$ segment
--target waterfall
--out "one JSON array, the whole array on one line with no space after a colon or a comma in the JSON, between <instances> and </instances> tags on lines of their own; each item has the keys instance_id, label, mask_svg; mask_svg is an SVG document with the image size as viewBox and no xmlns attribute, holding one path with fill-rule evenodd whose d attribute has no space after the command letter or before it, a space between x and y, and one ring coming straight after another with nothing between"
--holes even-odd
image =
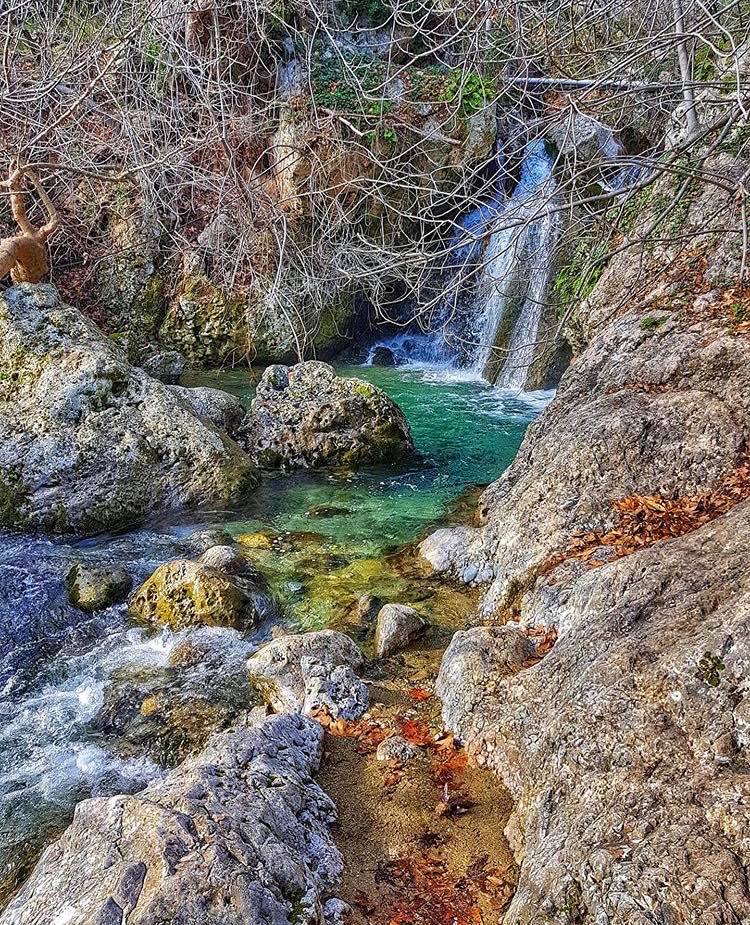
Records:
<instances>
[{"instance_id":1,"label":"waterfall","mask_svg":"<svg viewBox=\"0 0 750 925\"><path fill-rule=\"evenodd\" d=\"M552 266L553 251L559 235L560 220L552 208L556 191L552 160L543 139L535 139L524 147L519 179L511 195L505 194L501 178L507 175L499 152L496 186L490 197L461 217L446 246L446 257L435 272L434 286L443 293L420 312L418 304L414 313L419 319L419 331L407 330L382 339L371 347L366 363L383 362L393 365L438 366L444 369L466 370L506 388L524 389L534 353Z\"/></svg>"},{"instance_id":2,"label":"waterfall","mask_svg":"<svg viewBox=\"0 0 750 925\"><path fill-rule=\"evenodd\" d=\"M507 388L523 389L534 357L537 338L551 272L553 252L559 235L560 221L553 209L556 185L552 175L552 159L548 154L543 140L539 139L526 144L519 183L498 219L483 258L483 268L473 315L473 338L475 343L471 365L475 371L490 381ZM508 331L505 351L500 352L499 343L504 329ZM500 363L507 352L507 358L500 369Z\"/></svg>"}]
</instances>

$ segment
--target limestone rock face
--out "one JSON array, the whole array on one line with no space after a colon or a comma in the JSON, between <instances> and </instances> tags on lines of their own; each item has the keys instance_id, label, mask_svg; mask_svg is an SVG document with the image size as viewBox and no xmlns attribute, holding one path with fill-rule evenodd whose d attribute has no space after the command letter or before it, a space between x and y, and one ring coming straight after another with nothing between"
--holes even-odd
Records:
<instances>
[{"instance_id":1,"label":"limestone rock face","mask_svg":"<svg viewBox=\"0 0 750 925\"><path fill-rule=\"evenodd\" d=\"M263 467L315 468L329 466L357 466L362 464L394 461L414 451L408 425L399 408L379 389L363 381L338 377L330 365L317 361L309 361L292 367L272 366L266 370L258 386L256 397L242 427L240 440L257 463Z\"/></svg>"},{"instance_id":2,"label":"limestone rock face","mask_svg":"<svg viewBox=\"0 0 750 925\"><path fill-rule=\"evenodd\" d=\"M404 648L425 629L425 623L414 608L399 604L387 604L378 612L375 635L375 652L380 657L386 657Z\"/></svg>"},{"instance_id":3,"label":"limestone rock face","mask_svg":"<svg viewBox=\"0 0 750 925\"><path fill-rule=\"evenodd\" d=\"M0 916L0 925L108 925L126 921L130 925L317 925L323 920L323 905L341 875L342 861L327 828L336 816L334 804L311 779L322 754L322 730L317 723L299 716L270 717L253 726L241 726L213 737L205 750L138 795L86 800L77 806L73 822L60 839L46 850L25 886Z\"/></svg>"},{"instance_id":4,"label":"limestone rock face","mask_svg":"<svg viewBox=\"0 0 750 925\"><path fill-rule=\"evenodd\" d=\"M553 650L529 668L519 664L523 643L509 639L508 628L477 628L461 635L446 651L439 681L446 721L479 759L500 773L518 803L508 831L522 865L519 888L504 921L510 925L528 922L532 910L539 925L564 921L640 925L657 920L649 910L659 909L659 921L679 923L714 923L746 920L750 915L747 868L750 846L750 777L748 767L750 697L747 670L750 659L750 573L746 566L750 535L750 502L694 532L656 545L582 574L572 585L544 583L527 596L529 616L563 628Z\"/></svg>"},{"instance_id":5,"label":"limestone rock face","mask_svg":"<svg viewBox=\"0 0 750 925\"><path fill-rule=\"evenodd\" d=\"M497 681L515 674L534 656L534 647L528 636L519 628L510 626L490 627L481 626L455 633L444 655L436 686L436 692L442 702L443 717L447 727L455 731L461 728L477 707L478 702Z\"/></svg>"},{"instance_id":6,"label":"limestone rock face","mask_svg":"<svg viewBox=\"0 0 750 925\"><path fill-rule=\"evenodd\" d=\"M54 287L46 285L19 285L4 292L0 302L0 524L17 528L38 528L49 531L91 532L127 523L155 509L164 510L211 503L227 503L241 496L257 482L254 467L245 453L224 433L192 413L168 388L128 362L117 346L74 308L61 303Z\"/></svg>"},{"instance_id":7,"label":"limestone rock face","mask_svg":"<svg viewBox=\"0 0 750 925\"><path fill-rule=\"evenodd\" d=\"M421 554L436 570L453 574L464 581L493 582L484 605L486 614L503 605L530 573L552 555L565 550L574 535L613 529L617 522L614 501L634 495L660 495L670 499L715 489L734 467L750 433L750 339L730 334L722 321L691 312L660 317L657 327L642 322L653 315L634 307L598 326L586 350L565 373L557 395L540 419L530 426L514 463L480 498L478 514L483 527L438 531L421 544Z\"/></svg>"},{"instance_id":8,"label":"limestone rock face","mask_svg":"<svg viewBox=\"0 0 750 925\"><path fill-rule=\"evenodd\" d=\"M196 416L222 430L226 431L230 436L234 436L245 416L245 410L239 399L223 390L205 387L192 387L172 386L171 390Z\"/></svg>"},{"instance_id":9,"label":"limestone rock face","mask_svg":"<svg viewBox=\"0 0 750 925\"><path fill-rule=\"evenodd\" d=\"M325 713L332 718L356 719L366 711L369 700L367 687L354 673L363 665L363 656L356 644L345 634L328 630L317 632L285 635L273 640L248 659L248 670L254 685L277 712Z\"/></svg>"},{"instance_id":10,"label":"limestone rock face","mask_svg":"<svg viewBox=\"0 0 750 925\"><path fill-rule=\"evenodd\" d=\"M136 593L130 604L130 611L136 618L157 626L167 626L176 630L198 625L244 628L253 623L256 616L252 601L244 589L230 576L209 565L180 558L164 564L151 575Z\"/></svg>"},{"instance_id":11,"label":"limestone rock face","mask_svg":"<svg viewBox=\"0 0 750 925\"><path fill-rule=\"evenodd\" d=\"M501 775L517 803L507 833L521 865L519 888L504 919L505 925L644 925L657 922L702 925L749 920L750 777L748 771L750 588L745 554L750 540L747 449L750 430L750 340L729 310L741 259L740 234L704 246L709 236L695 235L699 255L661 252L636 260L628 249L617 255L577 315L584 349L564 375L557 396L527 433L514 465L480 497L477 528L438 531L421 545L421 554L435 569L488 587L481 615L505 625L459 633L445 655L438 686L446 723L477 758ZM684 234L711 214L725 227L735 206L707 187L689 208Z\"/></svg>"}]
</instances>

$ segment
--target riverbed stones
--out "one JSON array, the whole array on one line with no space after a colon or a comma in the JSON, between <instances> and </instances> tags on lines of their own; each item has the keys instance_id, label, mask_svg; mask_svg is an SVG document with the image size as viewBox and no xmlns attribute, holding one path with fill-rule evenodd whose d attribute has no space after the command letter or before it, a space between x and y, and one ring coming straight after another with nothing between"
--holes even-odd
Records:
<instances>
[{"instance_id":1,"label":"riverbed stones","mask_svg":"<svg viewBox=\"0 0 750 925\"><path fill-rule=\"evenodd\" d=\"M165 626L177 630L199 625L245 628L253 623L256 617L252 602L244 590L228 575L207 565L187 559L179 559L166 563L158 568L138 590L130 603L130 613L138 619L158 627Z\"/></svg>"},{"instance_id":2,"label":"riverbed stones","mask_svg":"<svg viewBox=\"0 0 750 925\"><path fill-rule=\"evenodd\" d=\"M256 396L241 429L240 441L257 464L266 468L317 468L330 466L355 467L366 464L394 462L411 453L414 449L408 424L400 410L383 391L365 381L339 377L330 365L317 361L309 361L292 367L272 366L266 370L258 386Z\"/></svg>"},{"instance_id":3,"label":"riverbed stones","mask_svg":"<svg viewBox=\"0 0 750 925\"><path fill-rule=\"evenodd\" d=\"M268 718L215 735L203 751L139 794L85 800L77 806L72 824L58 840L45 851L24 887L0 916L0 925L121 925L137 925L320 925L325 900L336 888L343 866L328 827L335 819L335 806L312 779L321 759L323 732L317 723L303 717L289 715Z\"/></svg>"},{"instance_id":4,"label":"riverbed stones","mask_svg":"<svg viewBox=\"0 0 750 925\"><path fill-rule=\"evenodd\" d=\"M125 600L132 587L132 578L123 568L96 567L85 563L76 563L71 567L66 579L69 601L78 609L88 613L99 611Z\"/></svg>"},{"instance_id":5,"label":"riverbed stones","mask_svg":"<svg viewBox=\"0 0 750 925\"><path fill-rule=\"evenodd\" d=\"M356 719L366 711L369 697L366 686L354 672L362 667L364 661L361 651L347 635L331 630L298 634L288 634L274 639L247 660L252 684L276 712L302 712L310 714L324 713L334 719Z\"/></svg>"},{"instance_id":6,"label":"riverbed stones","mask_svg":"<svg viewBox=\"0 0 750 925\"><path fill-rule=\"evenodd\" d=\"M380 761L389 762L396 762L399 764L406 764L421 757L421 753L419 749L414 746L401 736L397 735L392 735L382 741L378 746L376 750L376 759Z\"/></svg>"},{"instance_id":7,"label":"riverbed stones","mask_svg":"<svg viewBox=\"0 0 750 925\"><path fill-rule=\"evenodd\" d=\"M119 347L76 309L61 302L56 289L49 285L15 285L0 296L0 526L56 532L88 533L127 524L155 510L163 511L208 504L227 504L242 498L257 482L256 470L248 456L222 431L196 416L163 384L129 363Z\"/></svg>"},{"instance_id":8,"label":"riverbed stones","mask_svg":"<svg viewBox=\"0 0 750 925\"><path fill-rule=\"evenodd\" d=\"M386 604L378 613L376 625L374 645L376 655L381 658L394 654L407 646L425 630L426 624L415 609L406 605L398 604Z\"/></svg>"}]
</instances>

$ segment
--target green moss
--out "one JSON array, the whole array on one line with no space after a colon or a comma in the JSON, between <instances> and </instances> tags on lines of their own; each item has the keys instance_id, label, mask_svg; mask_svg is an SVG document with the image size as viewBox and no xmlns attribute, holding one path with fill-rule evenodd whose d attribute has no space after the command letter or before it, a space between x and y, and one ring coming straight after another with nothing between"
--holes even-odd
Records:
<instances>
[{"instance_id":1,"label":"green moss","mask_svg":"<svg viewBox=\"0 0 750 925\"><path fill-rule=\"evenodd\" d=\"M577 243L569 259L558 271L553 286L559 305L563 310L572 305L584 300L591 293L601 277L605 266L609 248L606 241L595 242L590 239L583 239Z\"/></svg>"},{"instance_id":2,"label":"green moss","mask_svg":"<svg viewBox=\"0 0 750 925\"><path fill-rule=\"evenodd\" d=\"M354 387L354 392L361 397L368 399L376 397L376 390L371 384L363 382L357 382Z\"/></svg>"},{"instance_id":3,"label":"green moss","mask_svg":"<svg viewBox=\"0 0 750 925\"><path fill-rule=\"evenodd\" d=\"M134 302L133 309L134 321L142 326L142 330L151 333L155 333L163 315L165 302L164 297L165 284L163 279L159 274L154 274L148 280L144 288Z\"/></svg>"},{"instance_id":4,"label":"green moss","mask_svg":"<svg viewBox=\"0 0 750 925\"><path fill-rule=\"evenodd\" d=\"M655 316L647 315L642 318L640 322L640 327L646 331L653 331L657 329L665 323L668 317L664 316Z\"/></svg>"},{"instance_id":5,"label":"green moss","mask_svg":"<svg viewBox=\"0 0 750 925\"><path fill-rule=\"evenodd\" d=\"M27 499L21 483L20 477L7 473L0 473L0 525L17 529L25 528L28 524L28 518L24 511L24 506Z\"/></svg>"}]
</instances>

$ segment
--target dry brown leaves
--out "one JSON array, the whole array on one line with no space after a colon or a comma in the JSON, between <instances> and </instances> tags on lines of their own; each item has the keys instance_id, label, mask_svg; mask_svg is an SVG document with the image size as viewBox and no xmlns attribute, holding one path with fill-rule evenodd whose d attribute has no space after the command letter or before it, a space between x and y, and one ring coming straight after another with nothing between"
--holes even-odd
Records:
<instances>
[{"instance_id":1,"label":"dry brown leaves","mask_svg":"<svg viewBox=\"0 0 750 925\"><path fill-rule=\"evenodd\" d=\"M732 471L726 475L715 490L671 499L655 495L649 496L634 495L614 502L614 508L617 514L617 526L606 533L592 532L573 536L566 551L550 558L541 570L541 574L549 573L561 563L572 559L581 561L593 568L648 547L659 541L682 536L699 528L727 512L740 502L750 498L750 454L745 450ZM606 557L601 556L602 549L612 553Z\"/></svg>"},{"instance_id":2,"label":"dry brown leaves","mask_svg":"<svg viewBox=\"0 0 750 925\"><path fill-rule=\"evenodd\" d=\"M487 855L477 858L467 868L463 875L452 874L443 860L428 853L422 856L397 859L383 862L378 869L378 879L394 888L398 897L395 906L379 920L390 925L483 925L482 905L498 913L506 906L513 894L513 886L507 879L503 870L489 867Z\"/></svg>"}]
</instances>

